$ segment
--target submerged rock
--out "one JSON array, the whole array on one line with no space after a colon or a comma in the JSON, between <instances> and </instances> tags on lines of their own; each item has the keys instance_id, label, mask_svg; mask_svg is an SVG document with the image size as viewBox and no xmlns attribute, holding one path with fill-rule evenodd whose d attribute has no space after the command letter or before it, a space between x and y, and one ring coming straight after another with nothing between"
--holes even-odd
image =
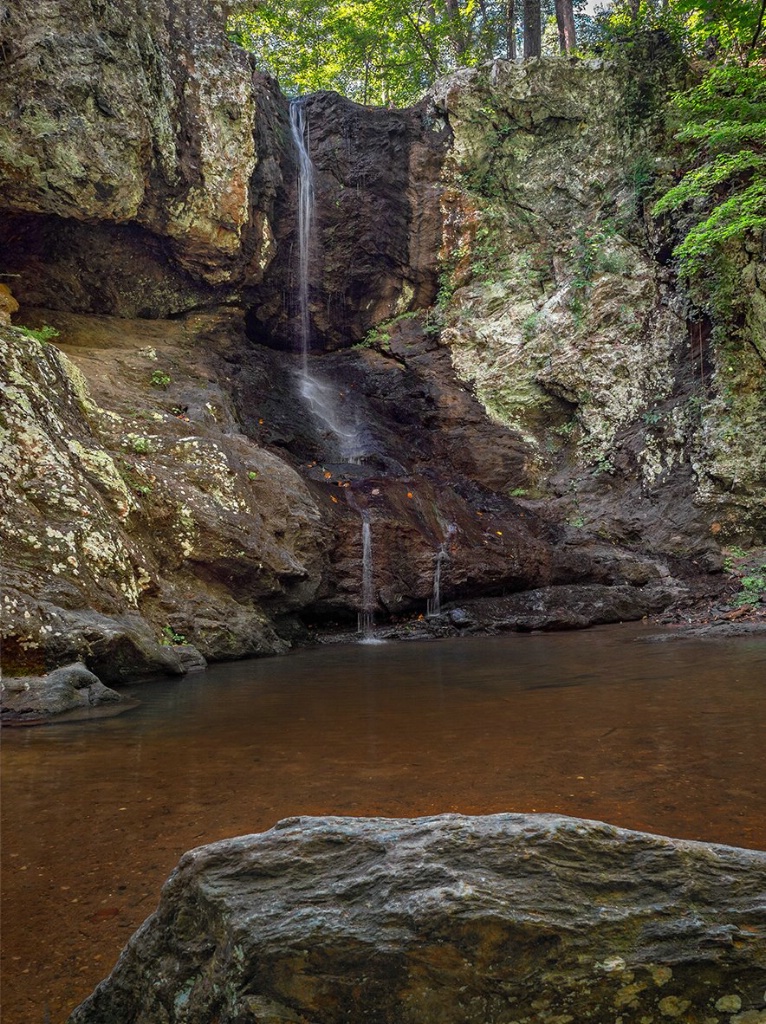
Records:
<instances>
[{"instance_id":1,"label":"submerged rock","mask_svg":"<svg viewBox=\"0 0 766 1024\"><path fill-rule=\"evenodd\" d=\"M0 719L3 724L23 724L79 710L92 708L107 704L118 704L124 700L121 695L103 684L100 679L83 664L78 662L56 669L43 677L24 677L7 680L3 683L0 701Z\"/></svg>"},{"instance_id":2,"label":"submerged rock","mask_svg":"<svg viewBox=\"0 0 766 1024\"><path fill-rule=\"evenodd\" d=\"M510 1024L680 1020L687 1022L719 1021L719 1012L739 1013L731 1022L754 1024L764 1019L764 972L766 968L766 853L665 838L555 815L500 814L484 817L443 816L419 819L291 818L266 833L219 842L187 853L165 886L159 908L131 939L111 976L71 1015L70 1024L207 1024L214 1019L222 1024L357 1024Z\"/></svg>"}]
</instances>

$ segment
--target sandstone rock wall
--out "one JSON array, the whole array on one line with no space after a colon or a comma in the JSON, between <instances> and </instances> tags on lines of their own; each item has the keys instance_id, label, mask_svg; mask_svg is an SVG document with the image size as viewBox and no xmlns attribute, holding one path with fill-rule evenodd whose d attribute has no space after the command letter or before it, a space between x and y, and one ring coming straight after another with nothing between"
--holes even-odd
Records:
<instances>
[{"instance_id":1,"label":"sandstone rock wall","mask_svg":"<svg viewBox=\"0 0 766 1024\"><path fill-rule=\"evenodd\" d=\"M11 0L0 25L0 202L6 213L2 226L5 268L17 274L14 293L26 304L81 311L159 316L211 300L216 287L230 290L244 279L257 280L272 255L270 178L279 173L262 131L257 153L253 127L276 116L281 101L272 84L254 75L246 54L225 39L223 6L153 0L146 3L49 0L34 6Z\"/></svg>"},{"instance_id":2,"label":"sandstone rock wall","mask_svg":"<svg viewBox=\"0 0 766 1024\"><path fill-rule=\"evenodd\" d=\"M274 633L273 618L309 603L319 587L325 542L319 534L319 512L304 483L287 464L240 433L224 390L215 381L221 370L210 348L231 326L231 313L195 317L191 323L139 323L57 314L65 344L59 348L13 329L0 329L3 370L0 456L2 496L4 662L7 672L35 674L80 659L107 681L119 682L152 672L180 672L182 667L172 645L187 640L212 659L283 651L286 643Z\"/></svg>"},{"instance_id":3,"label":"sandstone rock wall","mask_svg":"<svg viewBox=\"0 0 766 1024\"><path fill-rule=\"evenodd\" d=\"M528 475L521 487L536 507L607 538L716 564L714 537L763 544L765 537L764 455L760 441L766 426L766 365L759 347L764 334L763 249L753 238L737 257L733 294L743 296L749 330L711 337L705 309L696 309L673 276L668 260L675 238L651 222L645 197L671 180L665 141L647 133L627 135L622 117L622 87L616 70L600 62L545 59L462 72L435 87L433 101L446 115L454 137L443 196L444 226L443 342L449 346L459 377L471 383L490 415L521 432L529 443ZM739 436L755 439L746 452L736 438L735 420L744 426Z\"/></svg>"}]
</instances>

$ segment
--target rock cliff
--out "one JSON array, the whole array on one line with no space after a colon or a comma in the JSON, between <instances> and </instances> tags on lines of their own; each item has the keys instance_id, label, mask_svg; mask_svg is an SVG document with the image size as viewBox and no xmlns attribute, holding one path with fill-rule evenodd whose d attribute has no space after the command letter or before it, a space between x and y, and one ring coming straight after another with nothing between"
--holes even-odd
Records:
<instances>
[{"instance_id":1,"label":"rock cliff","mask_svg":"<svg viewBox=\"0 0 766 1024\"><path fill-rule=\"evenodd\" d=\"M471 614L436 624L436 629L561 627L642 616L684 598L686 578L720 567L719 540L764 541L763 260L756 246L740 253L751 345L717 339L674 286L666 239L643 210L640 182L672 169L620 128L620 81L608 66L564 59L495 65L453 76L409 111L366 109L327 92L305 100L318 199L309 296L314 370L336 425L305 402L295 354L295 164L286 100L224 36L224 7L49 0L36 10L10 2L0 25L0 183L3 308L21 326L0 328L3 368L2 451L5 668L34 676L77 660L108 682L186 668L190 643L207 659L274 653L308 637L307 625L354 621L360 602L362 513L372 522L378 616L416 618L431 595L438 557L444 599L483 599ZM338 434L353 425L360 457L351 461L339 450Z\"/></svg>"},{"instance_id":2,"label":"rock cliff","mask_svg":"<svg viewBox=\"0 0 766 1024\"><path fill-rule=\"evenodd\" d=\"M70 1024L204 1024L214 1019L224 1024L335 1024L363 1020L378 1024L502 1024L681 1020L687 1023L758 1024L765 1019L763 981L766 964L766 918L762 904L766 854L670 839L552 815L504 814L474 818L451 815L421 819L288 818L266 833L224 841L188 852L164 887L159 908L130 940L111 976L70 1016Z\"/></svg>"}]
</instances>

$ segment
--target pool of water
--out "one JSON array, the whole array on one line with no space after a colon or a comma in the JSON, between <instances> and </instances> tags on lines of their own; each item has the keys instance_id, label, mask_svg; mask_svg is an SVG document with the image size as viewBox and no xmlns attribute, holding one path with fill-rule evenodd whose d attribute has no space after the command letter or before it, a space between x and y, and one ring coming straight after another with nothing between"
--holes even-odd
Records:
<instances>
[{"instance_id":1,"label":"pool of water","mask_svg":"<svg viewBox=\"0 0 766 1024\"><path fill-rule=\"evenodd\" d=\"M185 849L225 837L268 829L280 818L300 814L412 816L437 813L559 812L670 835L766 849L766 726L766 644L761 640L641 642L649 628L635 625L569 633L320 648L271 659L220 665L200 674L132 689L142 705L120 717L4 732L2 749L3 1020L13 1024L59 1024L109 971L128 937L156 905L161 884Z\"/></svg>"}]
</instances>

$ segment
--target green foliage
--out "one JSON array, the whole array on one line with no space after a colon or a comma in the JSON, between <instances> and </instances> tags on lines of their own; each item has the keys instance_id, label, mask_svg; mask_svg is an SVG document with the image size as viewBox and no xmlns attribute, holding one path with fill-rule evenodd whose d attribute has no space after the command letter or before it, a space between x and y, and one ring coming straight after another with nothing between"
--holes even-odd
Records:
<instances>
[{"instance_id":1,"label":"green foliage","mask_svg":"<svg viewBox=\"0 0 766 1024\"><path fill-rule=\"evenodd\" d=\"M577 229L574 242L568 253L573 269L571 288L570 309L577 322L581 319L585 310L585 302L592 280L600 273L625 273L628 268L628 259L623 253L609 251L608 246L617 233L613 223L607 222L602 225Z\"/></svg>"},{"instance_id":2,"label":"green foliage","mask_svg":"<svg viewBox=\"0 0 766 1024\"><path fill-rule=\"evenodd\" d=\"M527 316L522 323L521 328L522 337L525 343L531 342L537 334L540 320L540 312L534 312Z\"/></svg>"},{"instance_id":3,"label":"green foliage","mask_svg":"<svg viewBox=\"0 0 766 1024\"><path fill-rule=\"evenodd\" d=\"M477 58L468 42L473 33L474 5L470 0L447 3L443 0L418 5L404 0L288 0L284 3L257 3L250 10L236 14L230 21L230 37L254 53L257 64L277 77L287 94L297 94L331 88L363 103L403 105L410 102L438 76L455 67L475 63Z\"/></svg>"},{"instance_id":4,"label":"green foliage","mask_svg":"<svg viewBox=\"0 0 766 1024\"><path fill-rule=\"evenodd\" d=\"M51 339L60 335L60 332L55 328L49 325L45 325L37 329L24 326L17 326L16 329L24 335L42 343L48 343Z\"/></svg>"},{"instance_id":5,"label":"green foliage","mask_svg":"<svg viewBox=\"0 0 766 1024\"><path fill-rule=\"evenodd\" d=\"M162 637L160 641L162 645L181 645L186 644L187 641L185 636L175 631L170 625L167 625L162 628Z\"/></svg>"},{"instance_id":6,"label":"green foliage","mask_svg":"<svg viewBox=\"0 0 766 1024\"><path fill-rule=\"evenodd\" d=\"M164 371L158 369L153 371L150 378L150 382L153 387L163 389L167 389L171 382L171 377Z\"/></svg>"},{"instance_id":7,"label":"green foliage","mask_svg":"<svg viewBox=\"0 0 766 1024\"><path fill-rule=\"evenodd\" d=\"M676 98L675 106L684 123L676 138L685 146L686 159L691 165L678 183L667 191L655 205L653 212L658 215L682 208L704 211L675 250L682 275L688 278L699 277L710 267L710 258L721 252L729 240L743 238L747 233L766 230L766 77L762 68L726 64L712 68L697 86Z\"/></svg>"},{"instance_id":8,"label":"green foliage","mask_svg":"<svg viewBox=\"0 0 766 1024\"><path fill-rule=\"evenodd\" d=\"M247 476L250 481L254 481L258 479L259 475L257 471L251 471L253 470L249 471L248 470Z\"/></svg>"},{"instance_id":9,"label":"green foliage","mask_svg":"<svg viewBox=\"0 0 766 1024\"><path fill-rule=\"evenodd\" d=\"M374 328L370 329L364 339L352 347L358 349L374 348L384 351L390 351L391 329L400 323L408 320L417 319L420 315L420 311L408 311L382 322Z\"/></svg>"},{"instance_id":10,"label":"green foliage","mask_svg":"<svg viewBox=\"0 0 766 1024\"><path fill-rule=\"evenodd\" d=\"M735 597L732 603L737 607L757 604L762 601L766 601L766 565L763 565L749 574L742 577L740 581L740 591Z\"/></svg>"},{"instance_id":11,"label":"green foliage","mask_svg":"<svg viewBox=\"0 0 766 1024\"><path fill-rule=\"evenodd\" d=\"M519 24L508 29L508 5L502 0L284 0L252 0L229 19L229 37L253 53L257 67L277 77L284 91L293 95L325 89L332 89L362 103L402 106L414 101L437 78L460 67L475 66L498 57L508 57L508 37L518 36ZM553 18L554 0L542 0L543 19L549 24ZM578 31L588 30L589 18L578 16ZM584 8L586 0L574 0L575 11Z\"/></svg>"},{"instance_id":12,"label":"green foliage","mask_svg":"<svg viewBox=\"0 0 766 1024\"><path fill-rule=\"evenodd\" d=\"M136 454L148 454L151 450L151 443L148 437L131 433L126 436L126 445Z\"/></svg>"}]
</instances>

